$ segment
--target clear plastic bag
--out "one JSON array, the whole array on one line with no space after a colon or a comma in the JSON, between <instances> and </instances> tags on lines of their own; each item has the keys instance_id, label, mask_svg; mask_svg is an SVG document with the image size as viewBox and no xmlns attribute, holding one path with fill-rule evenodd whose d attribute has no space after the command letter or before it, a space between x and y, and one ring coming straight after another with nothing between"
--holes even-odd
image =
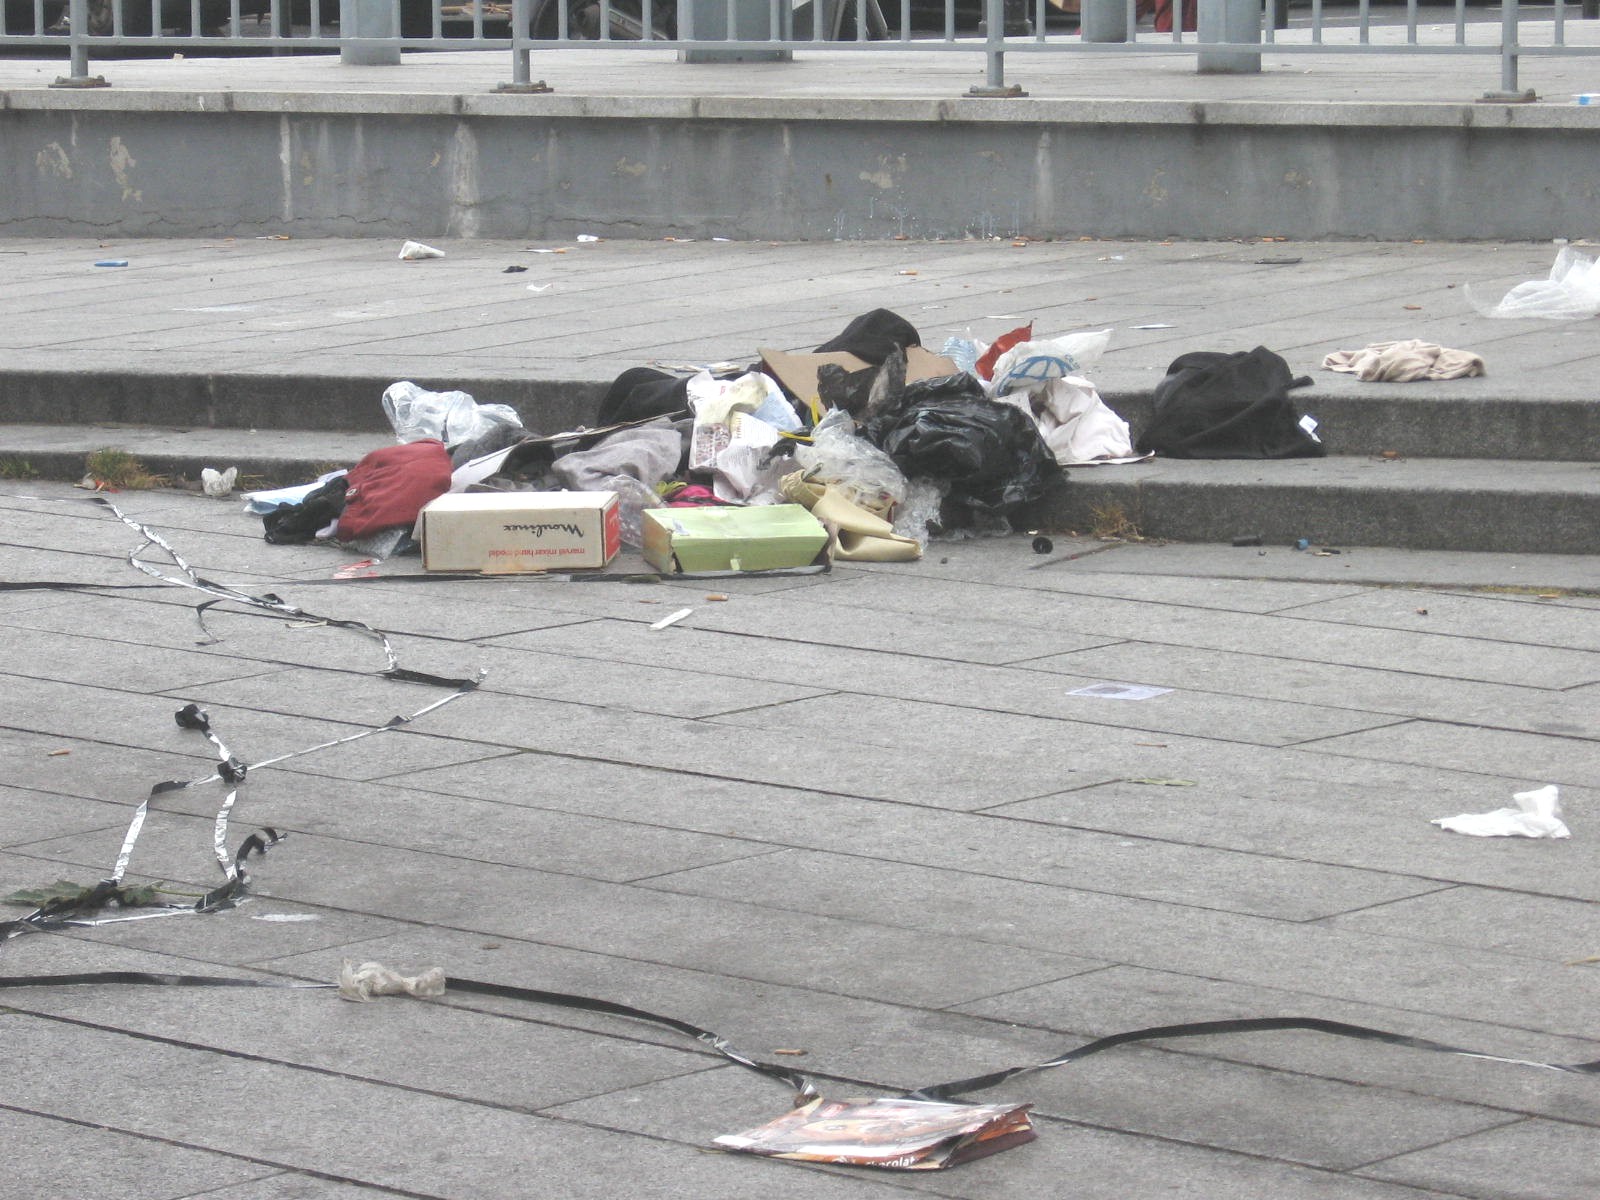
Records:
<instances>
[{"instance_id":1,"label":"clear plastic bag","mask_svg":"<svg viewBox=\"0 0 1600 1200\"><path fill-rule=\"evenodd\" d=\"M814 429L810 446L798 446L793 456L809 480L840 490L846 498L874 512L887 512L906 498L907 483L904 474L887 454L857 434L854 420L840 408L830 411Z\"/></svg>"},{"instance_id":2,"label":"clear plastic bag","mask_svg":"<svg viewBox=\"0 0 1600 1200\"><path fill-rule=\"evenodd\" d=\"M402 381L391 385L383 394L384 410L399 442L406 443L427 439L436 439L451 447L477 439L502 426L523 427L515 408L505 405L478 405L471 395L460 391L430 392L409 381Z\"/></svg>"},{"instance_id":3,"label":"clear plastic bag","mask_svg":"<svg viewBox=\"0 0 1600 1200\"><path fill-rule=\"evenodd\" d=\"M1467 285L1467 299L1482 316L1498 318L1583 319L1600 315L1600 262L1565 245L1558 253L1547 279L1529 281L1516 285L1495 302L1486 298L1482 285Z\"/></svg>"},{"instance_id":4,"label":"clear plastic bag","mask_svg":"<svg viewBox=\"0 0 1600 1200\"><path fill-rule=\"evenodd\" d=\"M643 513L646 508L664 507L664 502L657 492L632 476L619 474L601 480L595 490L616 492L618 499L620 533L623 543L633 548L641 548L643 540Z\"/></svg>"}]
</instances>

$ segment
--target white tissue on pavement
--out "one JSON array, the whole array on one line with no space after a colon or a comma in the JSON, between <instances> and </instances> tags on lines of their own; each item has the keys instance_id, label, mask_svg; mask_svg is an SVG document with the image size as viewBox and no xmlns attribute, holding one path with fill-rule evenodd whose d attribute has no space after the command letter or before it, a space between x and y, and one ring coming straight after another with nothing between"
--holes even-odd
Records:
<instances>
[{"instance_id":1,"label":"white tissue on pavement","mask_svg":"<svg viewBox=\"0 0 1600 1200\"><path fill-rule=\"evenodd\" d=\"M1438 818L1430 821L1444 830L1482 837L1513 836L1536 838L1569 838L1569 830L1560 818L1559 791L1557 785L1548 785L1535 790L1513 794L1517 808L1504 808L1481 814L1463 814L1453 817Z\"/></svg>"}]
</instances>

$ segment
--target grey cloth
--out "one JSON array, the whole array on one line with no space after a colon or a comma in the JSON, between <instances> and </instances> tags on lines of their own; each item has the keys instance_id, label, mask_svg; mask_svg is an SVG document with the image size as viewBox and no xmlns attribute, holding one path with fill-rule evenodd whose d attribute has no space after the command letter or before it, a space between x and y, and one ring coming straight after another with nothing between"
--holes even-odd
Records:
<instances>
[{"instance_id":1,"label":"grey cloth","mask_svg":"<svg viewBox=\"0 0 1600 1200\"><path fill-rule=\"evenodd\" d=\"M683 446L681 434L669 425L618 430L588 450L563 455L552 464L551 472L558 482L569 490L584 491L605 490L602 481L620 475L631 476L650 488L675 474L682 458Z\"/></svg>"}]
</instances>

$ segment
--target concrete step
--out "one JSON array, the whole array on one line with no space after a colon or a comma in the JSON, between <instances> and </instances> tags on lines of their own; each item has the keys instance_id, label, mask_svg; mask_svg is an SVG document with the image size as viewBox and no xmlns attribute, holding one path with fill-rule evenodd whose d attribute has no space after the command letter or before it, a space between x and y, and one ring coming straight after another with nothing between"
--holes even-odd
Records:
<instances>
[{"instance_id":1,"label":"concrete step","mask_svg":"<svg viewBox=\"0 0 1600 1200\"><path fill-rule=\"evenodd\" d=\"M0 389L8 422L81 425L112 423L191 430L227 427L280 431L388 432L380 397L394 378L365 375L306 374L86 372L0 370ZM1500 382L1485 379L1427 384L1354 385L1343 377L1291 393L1297 406L1315 415L1330 453L1371 456L1391 451L1408 458L1485 458L1540 461L1587 461L1600 456L1600 406L1584 396L1527 398L1503 395ZM550 432L592 423L609 380L473 378L415 378L430 390L465 390L480 402L512 404L531 430ZM1108 383L1101 386L1107 402L1138 430L1150 419L1151 391Z\"/></svg>"},{"instance_id":2,"label":"concrete step","mask_svg":"<svg viewBox=\"0 0 1600 1200\"><path fill-rule=\"evenodd\" d=\"M1210 543L1259 534L1265 543L1292 544L1302 537L1322 547L1352 545L1515 553L1600 554L1600 463L1332 456L1267 462L1154 460L1133 466L1076 468L1049 508L1048 523L1057 528L1116 533L1121 526L1149 538Z\"/></svg>"},{"instance_id":3,"label":"concrete step","mask_svg":"<svg viewBox=\"0 0 1600 1200\"><path fill-rule=\"evenodd\" d=\"M1193 542L1225 542L1258 535L1264 543L1286 545L1303 538L1321 547L1348 545L1512 553L1600 554L1600 463L1351 456L1269 462L1152 460L1138 465L1072 468L1067 483L1027 520L1042 528ZM88 452L105 446L126 449L154 474L194 480L203 466L238 468L251 487L302 482L389 442L387 431L368 433L281 430L175 429L124 426L0 425L0 477L78 480Z\"/></svg>"}]
</instances>

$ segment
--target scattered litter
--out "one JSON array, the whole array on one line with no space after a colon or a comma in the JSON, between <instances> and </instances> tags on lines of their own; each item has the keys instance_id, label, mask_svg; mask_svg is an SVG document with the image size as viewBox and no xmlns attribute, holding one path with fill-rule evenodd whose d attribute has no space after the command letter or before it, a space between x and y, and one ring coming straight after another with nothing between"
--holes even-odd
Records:
<instances>
[{"instance_id":1,"label":"scattered litter","mask_svg":"<svg viewBox=\"0 0 1600 1200\"><path fill-rule=\"evenodd\" d=\"M1470 351L1451 349L1417 339L1372 343L1361 350L1345 350L1328 354L1321 363L1324 369L1355 375L1360 381L1400 382L1442 380L1481 376L1486 372L1482 356Z\"/></svg>"},{"instance_id":2,"label":"scattered litter","mask_svg":"<svg viewBox=\"0 0 1600 1200\"><path fill-rule=\"evenodd\" d=\"M542 293L549 290L554 285L548 284L536 285L532 284L526 286L528 291L536 293Z\"/></svg>"},{"instance_id":3,"label":"scattered litter","mask_svg":"<svg viewBox=\"0 0 1600 1200\"><path fill-rule=\"evenodd\" d=\"M262 913L258 914L250 914L250 919L259 921L275 923L296 923L313 922L321 919L318 914L296 913Z\"/></svg>"},{"instance_id":4,"label":"scattered litter","mask_svg":"<svg viewBox=\"0 0 1600 1200\"><path fill-rule=\"evenodd\" d=\"M1297 539L1294 544L1294 548L1299 551L1306 551L1311 547L1311 542L1308 538L1302 537Z\"/></svg>"},{"instance_id":5,"label":"scattered litter","mask_svg":"<svg viewBox=\"0 0 1600 1200\"><path fill-rule=\"evenodd\" d=\"M411 261L441 258L445 256L443 251L422 243L408 240L404 242L397 257L403 261Z\"/></svg>"},{"instance_id":6,"label":"scattered litter","mask_svg":"<svg viewBox=\"0 0 1600 1200\"><path fill-rule=\"evenodd\" d=\"M1131 327L1136 330L1163 330L1176 328L1176 326L1168 323L1148 323Z\"/></svg>"},{"instance_id":7,"label":"scattered litter","mask_svg":"<svg viewBox=\"0 0 1600 1200\"><path fill-rule=\"evenodd\" d=\"M1269 257L1255 260L1256 265L1280 266L1297 265L1304 261L1299 257Z\"/></svg>"},{"instance_id":8,"label":"scattered litter","mask_svg":"<svg viewBox=\"0 0 1600 1200\"><path fill-rule=\"evenodd\" d=\"M1098 683L1070 691L1066 695L1111 699L1140 701L1171 693L1171 688L1119 683Z\"/></svg>"},{"instance_id":9,"label":"scattered litter","mask_svg":"<svg viewBox=\"0 0 1600 1200\"><path fill-rule=\"evenodd\" d=\"M658 631L673 625L689 616L694 611L692 607L688 607L677 610L649 625L649 630Z\"/></svg>"},{"instance_id":10,"label":"scattered litter","mask_svg":"<svg viewBox=\"0 0 1600 1200\"><path fill-rule=\"evenodd\" d=\"M958 1105L910 1099L879 1098L861 1102L831 1101L817 1097L758 1128L714 1138L715 1144L737 1151L785 1159L908 1169L940 1169L1033 1140L1036 1136L1028 1116L1030 1104Z\"/></svg>"},{"instance_id":11,"label":"scattered litter","mask_svg":"<svg viewBox=\"0 0 1600 1200\"><path fill-rule=\"evenodd\" d=\"M1429 615L1429 610L1424 607L1419 607L1414 610L1417 615Z\"/></svg>"},{"instance_id":12,"label":"scattered litter","mask_svg":"<svg viewBox=\"0 0 1600 1200\"><path fill-rule=\"evenodd\" d=\"M524 253L543 254L563 254L567 252L567 248L563 247L556 248L538 247L540 248L530 247L522 249Z\"/></svg>"},{"instance_id":13,"label":"scattered litter","mask_svg":"<svg viewBox=\"0 0 1600 1200\"><path fill-rule=\"evenodd\" d=\"M1187 787L1197 786L1196 781L1181 779L1150 777L1143 777L1139 778L1129 778L1125 782L1136 784L1158 786Z\"/></svg>"},{"instance_id":14,"label":"scattered litter","mask_svg":"<svg viewBox=\"0 0 1600 1200\"><path fill-rule=\"evenodd\" d=\"M596 243L602 240L599 236L590 234L578 234L575 240L580 243Z\"/></svg>"},{"instance_id":15,"label":"scattered litter","mask_svg":"<svg viewBox=\"0 0 1600 1200\"><path fill-rule=\"evenodd\" d=\"M220 472L207 466L201 470L202 490L206 496L214 498L225 498L231 495L238 475L238 467L230 467Z\"/></svg>"},{"instance_id":16,"label":"scattered litter","mask_svg":"<svg viewBox=\"0 0 1600 1200\"><path fill-rule=\"evenodd\" d=\"M342 566L335 570L331 577L337 580L343 580L369 578L378 578L377 559L368 558Z\"/></svg>"},{"instance_id":17,"label":"scattered litter","mask_svg":"<svg viewBox=\"0 0 1600 1200\"><path fill-rule=\"evenodd\" d=\"M95 267L106 268L114 268L127 267L130 261L126 259L105 259L97 261L93 264Z\"/></svg>"},{"instance_id":18,"label":"scattered litter","mask_svg":"<svg viewBox=\"0 0 1600 1200\"><path fill-rule=\"evenodd\" d=\"M445 976L442 968L434 967L416 976L404 976L376 962L368 962L355 967L347 959L342 966L338 984L338 995L343 999L364 1003L375 996L390 995L408 995L416 997L435 997L445 994Z\"/></svg>"},{"instance_id":19,"label":"scattered litter","mask_svg":"<svg viewBox=\"0 0 1600 1200\"><path fill-rule=\"evenodd\" d=\"M1312 556L1321 557L1337 556L1342 554L1341 550L1334 548L1320 548L1312 552Z\"/></svg>"},{"instance_id":20,"label":"scattered litter","mask_svg":"<svg viewBox=\"0 0 1600 1200\"><path fill-rule=\"evenodd\" d=\"M73 752L69 749L56 749L48 752L47 756L52 757L56 757L69 755Z\"/></svg>"},{"instance_id":21,"label":"scattered litter","mask_svg":"<svg viewBox=\"0 0 1600 1200\"><path fill-rule=\"evenodd\" d=\"M914 269L902 269L897 271L897 275L904 276L916 276L920 273Z\"/></svg>"},{"instance_id":22,"label":"scattered litter","mask_svg":"<svg viewBox=\"0 0 1600 1200\"><path fill-rule=\"evenodd\" d=\"M1573 95L1574 103L1581 106L1600 105L1600 93L1581 93Z\"/></svg>"},{"instance_id":23,"label":"scattered litter","mask_svg":"<svg viewBox=\"0 0 1600 1200\"><path fill-rule=\"evenodd\" d=\"M503 268L502 273L524 273L529 269L526 265L514 264Z\"/></svg>"},{"instance_id":24,"label":"scattered litter","mask_svg":"<svg viewBox=\"0 0 1600 1200\"><path fill-rule=\"evenodd\" d=\"M721 593L710 593L705 595L704 599L708 602L725 602L729 600L729 595Z\"/></svg>"},{"instance_id":25,"label":"scattered litter","mask_svg":"<svg viewBox=\"0 0 1600 1200\"><path fill-rule=\"evenodd\" d=\"M1453 817L1433 819L1430 823L1448 831L1483 837L1513 836L1561 839L1570 837L1569 828L1562 822L1558 787L1552 784L1535 790L1513 794L1517 808L1503 808L1480 814L1463 814Z\"/></svg>"},{"instance_id":26,"label":"scattered litter","mask_svg":"<svg viewBox=\"0 0 1600 1200\"><path fill-rule=\"evenodd\" d=\"M1600 315L1600 262L1579 252L1570 246L1561 246L1547 278L1519 283L1492 304L1483 296L1483 286L1470 284L1465 289L1469 303L1483 316L1497 318L1581 319Z\"/></svg>"},{"instance_id":27,"label":"scattered litter","mask_svg":"<svg viewBox=\"0 0 1600 1200\"><path fill-rule=\"evenodd\" d=\"M805 1049L785 1048L777 1048L772 1051L775 1055L786 1056L804 1056L808 1053Z\"/></svg>"},{"instance_id":28,"label":"scattered litter","mask_svg":"<svg viewBox=\"0 0 1600 1200\"><path fill-rule=\"evenodd\" d=\"M1049 537L1041 535L1033 538L1031 543L1031 547L1034 553L1043 555L1052 553L1054 548L1053 542Z\"/></svg>"}]
</instances>

